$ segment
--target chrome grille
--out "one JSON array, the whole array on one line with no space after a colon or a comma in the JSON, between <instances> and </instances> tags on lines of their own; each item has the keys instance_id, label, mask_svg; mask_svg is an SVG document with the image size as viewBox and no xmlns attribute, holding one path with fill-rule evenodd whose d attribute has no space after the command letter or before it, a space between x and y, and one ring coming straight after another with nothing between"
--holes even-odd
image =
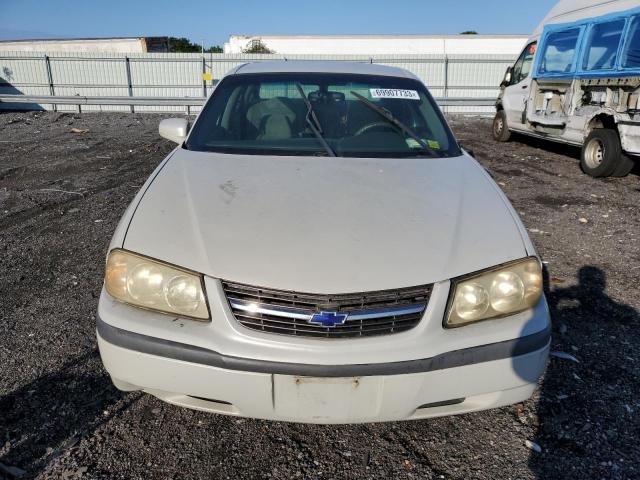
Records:
<instances>
[{"instance_id":1,"label":"chrome grille","mask_svg":"<svg viewBox=\"0 0 640 480\"><path fill-rule=\"evenodd\" d=\"M422 318L430 297L432 289L432 285L380 291L330 295L303 293L258 287L223 281L222 285L231 309L239 323L245 327L271 333L309 337L344 338L391 334L406 331L416 326ZM325 320L330 322L335 318L338 323L331 326L323 324ZM320 317L320 322L313 322Z\"/></svg>"}]
</instances>

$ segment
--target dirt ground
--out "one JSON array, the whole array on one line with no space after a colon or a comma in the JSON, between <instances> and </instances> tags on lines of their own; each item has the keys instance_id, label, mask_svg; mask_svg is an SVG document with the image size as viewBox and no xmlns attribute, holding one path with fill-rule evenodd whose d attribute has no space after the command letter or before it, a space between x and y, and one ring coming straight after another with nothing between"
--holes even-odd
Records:
<instances>
[{"instance_id":1,"label":"dirt ground","mask_svg":"<svg viewBox=\"0 0 640 480\"><path fill-rule=\"evenodd\" d=\"M491 140L489 119L455 117L451 123L459 138L494 176L520 214L549 269L549 298L554 321L552 350L574 356L577 361L553 356L536 395L526 403L491 411L417 422L345 426L313 426L241 419L196 412L173 406L141 393L122 394L113 387L100 362L95 339L95 313L102 280L104 255L117 221L146 177L173 147L157 135L159 115L39 113L0 113L0 478L263 478L322 478L551 479L640 478L640 333L640 177L637 172L623 179L596 180L580 173L576 151L525 138L502 145Z\"/></svg>"}]
</instances>

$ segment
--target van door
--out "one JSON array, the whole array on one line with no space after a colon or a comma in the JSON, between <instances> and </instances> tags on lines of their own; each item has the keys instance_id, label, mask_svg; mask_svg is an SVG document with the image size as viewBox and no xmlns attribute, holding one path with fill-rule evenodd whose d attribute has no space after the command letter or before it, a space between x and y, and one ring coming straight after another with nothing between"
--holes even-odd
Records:
<instances>
[{"instance_id":1,"label":"van door","mask_svg":"<svg viewBox=\"0 0 640 480\"><path fill-rule=\"evenodd\" d=\"M509 84L503 92L502 103L507 117L507 121L509 129L523 130L525 127L525 121L527 101L529 97L531 81L531 69L537 46L537 42L533 42L527 45L513 67Z\"/></svg>"}]
</instances>

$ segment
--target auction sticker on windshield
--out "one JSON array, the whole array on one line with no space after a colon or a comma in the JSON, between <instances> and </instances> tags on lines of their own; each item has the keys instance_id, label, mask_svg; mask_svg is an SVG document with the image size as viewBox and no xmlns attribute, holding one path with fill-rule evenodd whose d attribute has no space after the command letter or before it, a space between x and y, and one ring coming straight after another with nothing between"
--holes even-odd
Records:
<instances>
[{"instance_id":1,"label":"auction sticker on windshield","mask_svg":"<svg viewBox=\"0 0 640 480\"><path fill-rule=\"evenodd\" d=\"M396 89L370 89L370 93L372 98L396 98L401 99L420 100L418 92L414 90Z\"/></svg>"}]
</instances>

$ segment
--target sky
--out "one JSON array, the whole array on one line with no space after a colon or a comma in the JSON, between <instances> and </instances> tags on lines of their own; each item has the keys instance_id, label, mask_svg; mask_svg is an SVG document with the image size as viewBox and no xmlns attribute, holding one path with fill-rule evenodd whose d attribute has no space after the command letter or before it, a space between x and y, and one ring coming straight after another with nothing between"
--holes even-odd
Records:
<instances>
[{"instance_id":1,"label":"sky","mask_svg":"<svg viewBox=\"0 0 640 480\"><path fill-rule=\"evenodd\" d=\"M207 46L222 45L231 34L261 35L280 34L454 34L467 30L473 30L483 34L529 34L558 0L321 0L317 2L285 0L171 0L0 0L0 40L16 39L86 37L141 36L168 36L185 37Z\"/></svg>"}]
</instances>

